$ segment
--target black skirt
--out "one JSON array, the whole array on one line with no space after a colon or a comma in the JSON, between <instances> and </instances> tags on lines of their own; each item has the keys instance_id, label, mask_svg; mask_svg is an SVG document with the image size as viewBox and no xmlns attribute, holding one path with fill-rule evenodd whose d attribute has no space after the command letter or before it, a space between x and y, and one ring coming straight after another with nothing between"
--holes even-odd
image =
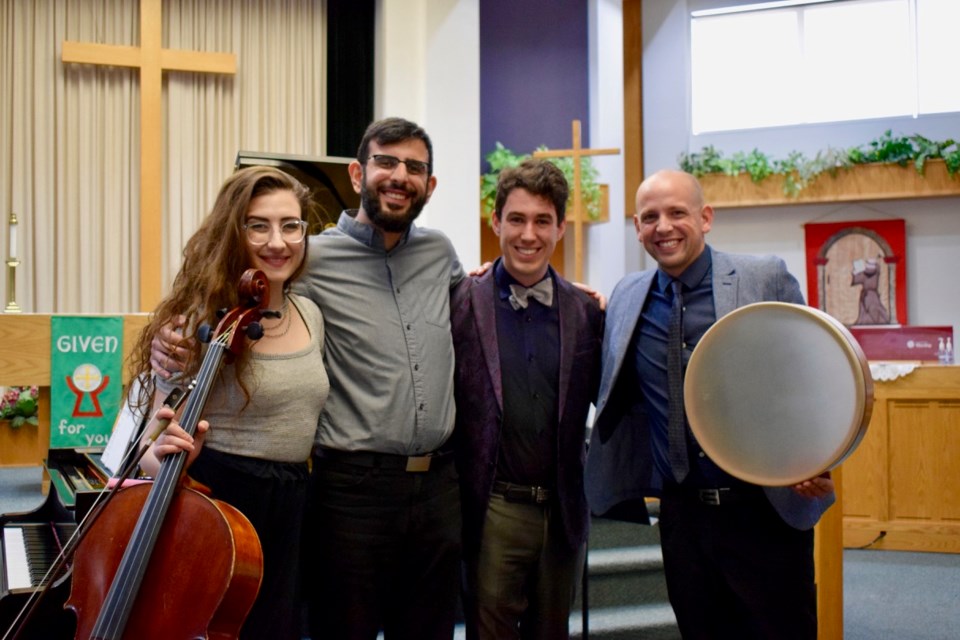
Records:
<instances>
[{"instance_id":1,"label":"black skirt","mask_svg":"<svg viewBox=\"0 0 960 640\"><path fill-rule=\"evenodd\" d=\"M264 561L264 574L258 597L241 631L241 639L301 639L300 559L301 529L306 502L309 473L307 463L276 462L228 454L204 447L189 470L189 476L211 488L214 497L235 507L250 520L260 540Z\"/></svg>"}]
</instances>

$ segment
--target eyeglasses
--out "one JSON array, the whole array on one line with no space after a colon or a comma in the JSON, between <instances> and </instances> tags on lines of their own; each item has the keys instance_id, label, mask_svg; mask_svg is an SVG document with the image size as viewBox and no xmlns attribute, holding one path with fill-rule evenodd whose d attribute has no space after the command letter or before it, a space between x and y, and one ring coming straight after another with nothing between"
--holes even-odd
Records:
<instances>
[{"instance_id":1,"label":"eyeglasses","mask_svg":"<svg viewBox=\"0 0 960 640\"><path fill-rule=\"evenodd\" d=\"M410 159L402 160L394 156L381 154L375 154L370 157L376 167L384 170L393 171L401 163L405 164L408 174L418 176L427 174L431 165L427 162Z\"/></svg>"},{"instance_id":2,"label":"eyeglasses","mask_svg":"<svg viewBox=\"0 0 960 640\"><path fill-rule=\"evenodd\" d=\"M274 226L268 222L261 220L254 220L243 225L248 242L253 245L265 245L273 238ZM306 220L285 220L280 225L279 229L282 240L289 244L302 243L305 237L308 224Z\"/></svg>"}]
</instances>

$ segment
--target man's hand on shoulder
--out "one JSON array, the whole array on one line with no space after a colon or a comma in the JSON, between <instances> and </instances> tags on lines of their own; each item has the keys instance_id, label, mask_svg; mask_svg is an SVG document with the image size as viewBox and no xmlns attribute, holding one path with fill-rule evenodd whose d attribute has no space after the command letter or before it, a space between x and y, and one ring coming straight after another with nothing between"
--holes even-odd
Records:
<instances>
[{"instance_id":1,"label":"man's hand on shoulder","mask_svg":"<svg viewBox=\"0 0 960 640\"><path fill-rule=\"evenodd\" d=\"M607 300L603 294L586 284L575 282L570 283L598 302L599 306L602 311L605 311Z\"/></svg>"},{"instance_id":2,"label":"man's hand on shoulder","mask_svg":"<svg viewBox=\"0 0 960 640\"><path fill-rule=\"evenodd\" d=\"M468 272L468 276L474 277L478 277L483 275L493 266L493 262L488 261L477 267Z\"/></svg>"},{"instance_id":3,"label":"man's hand on shoulder","mask_svg":"<svg viewBox=\"0 0 960 640\"><path fill-rule=\"evenodd\" d=\"M150 361L153 371L162 378L167 379L183 370L193 344L193 339L185 338L182 333L183 329L186 324L186 318L181 315L162 326L151 342L151 357Z\"/></svg>"}]
</instances>

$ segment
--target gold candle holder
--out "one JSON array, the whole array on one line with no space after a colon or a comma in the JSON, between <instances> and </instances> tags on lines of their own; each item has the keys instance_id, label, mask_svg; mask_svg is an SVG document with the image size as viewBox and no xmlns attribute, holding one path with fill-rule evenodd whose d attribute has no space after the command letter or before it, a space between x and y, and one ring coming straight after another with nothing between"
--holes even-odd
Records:
<instances>
[{"instance_id":1,"label":"gold candle holder","mask_svg":"<svg viewBox=\"0 0 960 640\"><path fill-rule=\"evenodd\" d=\"M11 213L9 220L9 237L8 258L6 262L8 275L7 282L7 301L5 309L5 313L20 313L22 310L15 300L16 298L15 290L16 286L16 269L20 262L17 256L17 236L18 220L15 213Z\"/></svg>"}]
</instances>

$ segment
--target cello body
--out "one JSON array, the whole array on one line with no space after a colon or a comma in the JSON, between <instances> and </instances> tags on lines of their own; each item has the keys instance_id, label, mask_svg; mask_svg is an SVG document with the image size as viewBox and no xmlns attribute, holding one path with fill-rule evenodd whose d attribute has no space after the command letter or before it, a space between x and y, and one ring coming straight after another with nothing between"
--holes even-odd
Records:
<instances>
[{"instance_id":1,"label":"cello body","mask_svg":"<svg viewBox=\"0 0 960 640\"><path fill-rule=\"evenodd\" d=\"M242 624L258 593L262 571L262 558L259 541L251 524L239 511L227 504L210 498L194 490L181 486L174 497L160 531L160 539L147 561L144 579L121 637L132 640L214 638L220 639L237 638ZM116 574L140 512L152 487L149 482L121 489L111 504L111 509L132 514L129 518L98 518L75 557L73 576L74 587L66 606L74 610L78 617L77 640L99 638L93 632L99 611Z\"/></svg>"}]
</instances>

